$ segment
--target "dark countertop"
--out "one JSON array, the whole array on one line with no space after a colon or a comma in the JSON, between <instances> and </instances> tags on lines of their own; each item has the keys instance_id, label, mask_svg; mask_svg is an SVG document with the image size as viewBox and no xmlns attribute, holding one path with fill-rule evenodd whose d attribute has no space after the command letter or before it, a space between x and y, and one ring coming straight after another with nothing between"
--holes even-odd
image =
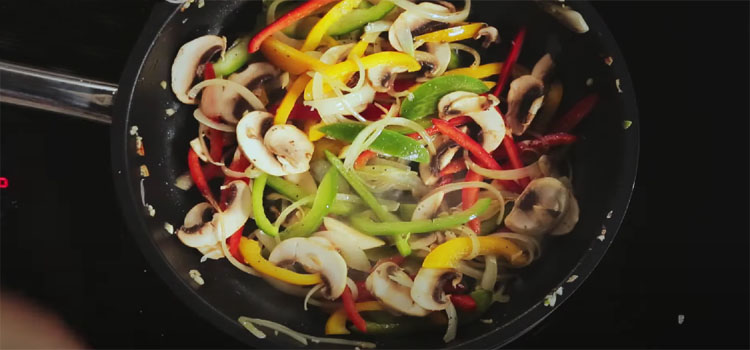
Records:
<instances>
[{"instance_id":1,"label":"dark countertop","mask_svg":"<svg viewBox=\"0 0 750 350\"><path fill-rule=\"evenodd\" d=\"M748 348L748 339L748 145L748 3L648 2L598 2L594 3L616 37L629 66L639 101L642 139L638 179L628 215L611 249L585 284L549 318L509 346L520 348L589 348ZM110 171L108 127L3 104L0 108L0 175L9 179L9 187L1 190L0 243L0 282L3 289L19 292L56 311L94 347L137 348L245 348L186 308L153 273L126 230L115 198ZM0 2L0 59L50 68L115 82L155 1L46 1ZM678 324L678 315L684 315L684 324Z\"/></svg>"}]
</instances>

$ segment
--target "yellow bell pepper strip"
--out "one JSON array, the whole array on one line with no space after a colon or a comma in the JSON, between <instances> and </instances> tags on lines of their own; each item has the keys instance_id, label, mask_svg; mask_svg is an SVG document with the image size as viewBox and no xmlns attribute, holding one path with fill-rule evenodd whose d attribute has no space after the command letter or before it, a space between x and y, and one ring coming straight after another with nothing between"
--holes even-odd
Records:
<instances>
[{"instance_id":1,"label":"yellow bell pepper strip","mask_svg":"<svg viewBox=\"0 0 750 350\"><path fill-rule=\"evenodd\" d=\"M337 22L345 15L357 7L362 0L343 0L330 9L317 23L311 30L306 39L301 49L303 52L315 50L318 46L323 38L332 26Z\"/></svg>"},{"instance_id":2,"label":"yellow bell pepper strip","mask_svg":"<svg viewBox=\"0 0 750 350\"><path fill-rule=\"evenodd\" d=\"M331 168L326 173L318 187L313 204L310 211L305 215L303 219L288 227L285 231L280 234L282 239L297 237L308 237L318 229L322 223L324 218L330 211L332 206L335 201L338 190L338 182L339 172L335 169Z\"/></svg>"},{"instance_id":3,"label":"yellow bell pepper strip","mask_svg":"<svg viewBox=\"0 0 750 350\"><path fill-rule=\"evenodd\" d=\"M322 71L330 66L311 56L304 53L272 37L265 39L260 49L266 59L277 67L294 75L298 75L310 70Z\"/></svg>"},{"instance_id":4,"label":"yellow bell pepper strip","mask_svg":"<svg viewBox=\"0 0 750 350\"><path fill-rule=\"evenodd\" d=\"M292 83L283 99L282 100L276 112L274 120L274 124L285 124L299 97L303 92L306 85L311 79L308 75L302 74Z\"/></svg>"},{"instance_id":5,"label":"yellow bell pepper strip","mask_svg":"<svg viewBox=\"0 0 750 350\"><path fill-rule=\"evenodd\" d=\"M449 28L428 33L414 37L414 42L418 41L438 43L447 43L474 38L481 28L487 27L485 23L473 23Z\"/></svg>"},{"instance_id":6,"label":"yellow bell pepper strip","mask_svg":"<svg viewBox=\"0 0 750 350\"><path fill-rule=\"evenodd\" d=\"M345 168L343 163L332 153L327 150L325 150L326 157L333 167L337 169L339 173L343 176L355 192L357 192L361 198L372 210L379 219L385 223L396 224L400 223L399 218L394 214L386 210L378 201L362 181L352 170ZM409 231L405 231L395 237L396 245L397 249L402 256L407 256L411 254L411 249L407 240Z\"/></svg>"},{"instance_id":7,"label":"yellow bell pepper strip","mask_svg":"<svg viewBox=\"0 0 750 350\"><path fill-rule=\"evenodd\" d=\"M408 72L413 72L421 70L421 66L415 58L402 52L388 51L376 53L361 58L361 62L365 70L379 65L386 64L392 66L406 67ZM328 65L322 69L313 68L317 71L339 81L343 81L349 78L351 74L359 71L359 67L353 60L349 60L333 65ZM312 82L309 82L306 87L304 96L305 100L312 100Z\"/></svg>"},{"instance_id":8,"label":"yellow bell pepper strip","mask_svg":"<svg viewBox=\"0 0 750 350\"><path fill-rule=\"evenodd\" d=\"M274 22L263 29L251 39L248 45L248 52L253 53L262 48L262 44L267 42L275 32L277 32L289 26L293 23L311 14L322 7L336 0L309 0L297 8L276 19Z\"/></svg>"},{"instance_id":9,"label":"yellow bell pepper strip","mask_svg":"<svg viewBox=\"0 0 750 350\"><path fill-rule=\"evenodd\" d=\"M290 284L304 286L324 283L319 273L311 274L302 274L276 266L261 256L261 247L257 241L242 236L239 246L240 252L246 263L262 274Z\"/></svg>"},{"instance_id":10,"label":"yellow bell pepper strip","mask_svg":"<svg viewBox=\"0 0 750 350\"><path fill-rule=\"evenodd\" d=\"M361 58L364 54L366 50L370 43L367 39L362 39L351 49L348 55L348 60L353 60L354 57Z\"/></svg>"},{"instance_id":11,"label":"yellow bell pepper strip","mask_svg":"<svg viewBox=\"0 0 750 350\"><path fill-rule=\"evenodd\" d=\"M345 308L341 307L328 318L325 327L325 335L343 335L350 334L350 331L346 328L347 314ZM356 310L360 312L373 311L378 311L383 310L383 305L376 301L359 302L355 304Z\"/></svg>"},{"instance_id":12,"label":"yellow bell pepper strip","mask_svg":"<svg viewBox=\"0 0 750 350\"><path fill-rule=\"evenodd\" d=\"M503 62L497 62L482 65L475 67L468 67L455 69L446 71L443 75L464 75L480 79L500 74L503 66ZM528 69L517 64L512 67L512 72L513 77L516 77L530 73Z\"/></svg>"},{"instance_id":13,"label":"yellow bell pepper strip","mask_svg":"<svg viewBox=\"0 0 750 350\"><path fill-rule=\"evenodd\" d=\"M324 122L320 122L313 125L309 128L308 133L308 138L309 140L314 142L319 140L325 137L325 133L321 132L320 128L326 125Z\"/></svg>"},{"instance_id":14,"label":"yellow bell pepper strip","mask_svg":"<svg viewBox=\"0 0 750 350\"><path fill-rule=\"evenodd\" d=\"M453 269L457 268L459 262L471 253L472 247L472 240L468 237L459 237L450 240L438 246L430 252L424 260L422 266L424 268ZM504 238L493 236L478 236L479 246L479 255L495 255L503 257L514 266L520 266L525 265L528 261L528 256L513 242Z\"/></svg>"},{"instance_id":15,"label":"yellow bell pepper strip","mask_svg":"<svg viewBox=\"0 0 750 350\"><path fill-rule=\"evenodd\" d=\"M351 218L351 224L357 229L365 233L372 235L398 235L406 233L425 233L448 229L454 227L464 224L475 218L485 212L489 206L490 198L483 198L478 201L470 208L459 213L431 219L417 220L405 222L376 222L372 220L372 212L368 211L353 215Z\"/></svg>"},{"instance_id":16,"label":"yellow bell pepper strip","mask_svg":"<svg viewBox=\"0 0 750 350\"><path fill-rule=\"evenodd\" d=\"M251 199L252 199L252 206L256 225L263 232L271 236L278 236L278 230L270 221L265 214L263 203L263 196L269 174L263 173L258 177L257 177L253 183Z\"/></svg>"}]
</instances>

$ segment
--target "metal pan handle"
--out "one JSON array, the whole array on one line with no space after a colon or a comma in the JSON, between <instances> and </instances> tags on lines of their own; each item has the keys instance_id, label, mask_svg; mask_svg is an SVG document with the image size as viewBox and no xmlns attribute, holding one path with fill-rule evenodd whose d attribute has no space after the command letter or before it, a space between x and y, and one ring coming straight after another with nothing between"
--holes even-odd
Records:
<instances>
[{"instance_id":1,"label":"metal pan handle","mask_svg":"<svg viewBox=\"0 0 750 350\"><path fill-rule=\"evenodd\" d=\"M112 109L115 95L119 86L115 84L67 75L0 61L0 102L23 106L63 114L101 123L112 124Z\"/></svg>"}]
</instances>

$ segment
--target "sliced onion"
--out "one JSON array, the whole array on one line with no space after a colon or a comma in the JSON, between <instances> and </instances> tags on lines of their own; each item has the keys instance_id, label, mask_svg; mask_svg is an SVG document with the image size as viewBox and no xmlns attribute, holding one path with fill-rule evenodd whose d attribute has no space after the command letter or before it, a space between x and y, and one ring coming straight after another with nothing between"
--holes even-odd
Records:
<instances>
[{"instance_id":1,"label":"sliced onion","mask_svg":"<svg viewBox=\"0 0 750 350\"><path fill-rule=\"evenodd\" d=\"M451 49L455 49L464 51L470 53L474 58L474 62L469 66L471 67L475 67L479 66L481 62L481 58L479 53L478 52L478 51L471 47L463 44L457 43L450 43L450 45Z\"/></svg>"},{"instance_id":2,"label":"sliced onion","mask_svg":"<svg viewBox=\"0 0 750 350\"><path fill-rule=\"evenodd\" d=\"M521 246L522 250L526 252L529 256L527 265L533 261L541 256L541 248L538 240L532 236L526 235L510 232L500 232L489 235L508 239Z\"/></svg>"},{"instance_id":3,"label":"sliced onion","mask_svg":"<svg viewBox=\"0 0 750 350\"><path fill-rule=\"evenodd\" d=\"M470 252L464 259L467 260L472 260L479 255L480 244L476 234L474 231L464 225L459 226L454 228L454 230L470 238L472 244Z\"/></svg>"},{"instance_id":4,"label":"sliced onion","mask_svg":"<svg viewBox=\"0 0 750 350\"><path fill-rule=\"evenodd\" d=\"M262 275L256 271L251 267L244 264L240 262L230 253L226 244L226 239L218 239L220 244L223 252L228 261L234 266L240 270L251 275L259 277ZM224 233L224 225L221 216L219 216L219 225L216 226L219 231L219 237L228 237Z\"/></svg>"},{"instance_id":5,"label":"sliced onion","mask_svg":"<svg viewBox=\"0 0 750 350\"><path fill-rule=\"evenodd\" d=\"M305 101L304 105L314 107L321 116L340 115L347 114L352 107L366 105L372 102L375 96L375 91L369 85L365 85L359 90L339 97L327 98L311 101Z\"/></svg>"},{"instance_id":6,"label":"sliced onion","mask_svg":"<svg viewBox=\"0 0 750 350\"><path fill-rule=\"evenodd\" d=\"M496 216L499 212L501 216L504 215L504 211L506 202L499 202L496 200L492 200L487 210L476 218L480 221L484 221L490 218ZM493 194L483 191L479 193L479 198L484 198L493 197ZM497 220L498 224L502 219L502 217L498 217ZM509 199L503 194L503 196L506 201Z\"/></svg>"},{"instance_id":7,"label":"sliced onion","mask_svg":"<svg viewBox=\"0 0 750 350\"><path fill-rule=\"evenodd\" d=\"M236 92L246 100L255 110L262 111L266 111L264 104L259 100L257 96L246 87L240 84L230 80L220 79L209 79L201 82L191 88L187 95L191 98L195 98L200 90L207 86L222 86Z\"/></svg>"},{"instance_id":8,"label":"sliced onion","mask_svg":"<svg viewBox=\"0 0 750 350\"><path fill-rule=\"evenodd\" d=\"M468 17L471 7L471 0L466 0L464 8L460 12L446 13L438 13L429 11L408 0L390 0L395 4L412 14L416 15L423 18L446 23L456 23L464 21Z\"/></svg>"},{"instance_id":9,"label":"sliced onion","mask_svg":"<svg viewBox=\"0 0 750 350\"><path fill-rule=\"evenodd\" d=\"M360 271L367 272L370 270L371 266L367 256L357 243L354 238L346 233L336 230L332 230L330 231L322 231L315 233L314 237L320 237L325 239L335 246L350 268Z\"/></svg>"},{"instance_id":10,"label":"sliced onion","mask_svg":"<svg viewBox=\"0 0 750 350\"><path fill-rule=\"evenodd\" d=\"M507 170L493 170L481 167L472 161L468 155L468 152L464 151L464 158L467 168L487 178L501 180L515 180L527 177L534 179L540 177L542 174L537 161L525 167L517 169Z\"/></svg>"},{"instance_id":11,"label":"sliced onion","mask_svg":"<svg viewBox=\"0 0 750 350\"><path fill-rule=\"evenodd\" d=\"M406 26L399 27L393 27L395 31L395 35L401 47L403 52L413 57L415 56L415 49L413 39L410 28Z\"/></svg>"},{"instance_id":12,"label":"sliced onion","mask_svg":"<svg viewBox=\"0 0 750 350\"><path fill-rule=\"evenodd\" d=\"M455 339L457 330L458 322L458 316L454 305L449 301L447 304L446 311L448 322L446 332L443 338L444 342L448 343L449 342Z\"/></svg>"},{"instance_id":13,"label":"sliced onion","mask_svg":"<svg viewBox=\"0 0 750 350\"><path fill-rule=\"evenodd\" d=\"M418 174L414 171L382 166L368 165L359 170L355 170L356 174L363 180L370 190L376 193L382 193L392 190L411 191L416 197L420 197L427 189Z\"/></svg>"},{"instance_id":14,"label":"sliced onion","mask_svg":"<svg viewBox=\"0 0 750 350\"><path fill-rule=\"evenodd\" d=\"M268 235L265 233L257 229L258 233L256 235L258 239L259 242L270 251L274 251L272 250L276 248L277 242L273 236Z\"/></svg>"},{"instance_id":15,"label":"sliced onion","mask_svg":"<svg viewBox=\"0 0 750 350\"><path fill-rule=\"evenodd\" d=\"M351 50L354 44L347 44L343 45L339 45L331 47L324 52L320 57L320 61L327 64L332 65L340 62L342 57L345 57L347 53Z\"/></svg>"},{"instance_id":16,"label":"sliced onion","mask_svg":"<svg viewBox=\"0 0 750 350\"><path fill-rule=\"evenodd\" d=\"M498 267L497 262L497 257L493 255L485 255L485 268L480 284L482 288L489 291L494 290L494 286L497 280Z\"/></svg>"},{"instance_id":17,"label":"sliced onion","mask_svg":"<svg viewBox=\"0 0 750 350\"><path fill-rule=\"evenodd\" d=\"M388 31L393 23L394 22L383 20L378 20L380 21L371 22L366 25L365 24L364 31L366 33L375 33L379 34L382 32Z\"/></svg>"},{"instance_id":18,"label":"sliced onion","mask_svg":"<svg viewBox=\"0 0 750 350\"><path fill-rule=\"evenodd\" d=\"M509 296L505 294L504 293L506 286L504 283L503 285L501 285L497 291L493 293L493 301L501 303L506 303L510 301L510 296Z\"/></svg>"},{"instance_id":19,"label":"sliced onion","mask_svg":"<svg viewBox=\"0 0 750 350\"><path fill-rule=\"evenodd\" d=\"M502 193L493 186L484 182L478 181L472 181L470 182L461 182L453 183L438 187L433 190L424 197L426 197L434 194L438 192L442 192L446 193L458 190L465 188L472 188L472 187L485 189L497 198L499 203L505 203Z\"/></svg>"},{"instance_id":20,"label":"sliced onion","mask_svg":"<svg viewBox=\"0 0 750 350\"><path fill-rule=\"evenodd\" d=\"M190 141L190 146L202 161L218 166L222 166L225 164L222 162L217 162L212 160L207 153L205 149L205 144L201 142L202 137L198 137Z\"/></svg>"},{"instance_id":21,"label":"sliced onion","mask_svg":"<svg viewBox=\"0 0 750 350\"><path fill-rule=\"evenodd\" d=\"M400 162L382 158L378 157L373 160L371 164L375 165L379 165L388 166L396 168L403 170L411 170L411 167L407 164L400 163Z\"/></svg>"},{"instance_id":22,"label":"sliced onion","mask_svg":"<svg viewBox=\"0 0 750 350\"><path fill-rule=\"evenodd\" d=\"M473 278L480 281L483 275L483 272L477 269L470 266L466 263L464 261L460 261L457 266L457 271L465 275Z\"/></svg>"},{"instance_id":23,"label":"sliced onion","mask_svg":"<svg viewBox=\"0 0 750 350\"><path fill-rule=\"evenodd\" d=\"M359 291L357 287L355 282L349 277L347 277L346 282L347 285L350 289L351 295L352 293L352 298L353 300L357 300L359 295Z\"/></svg>"},{"instance_id":24,"label":"sliced onion","mask_svg":"<svg viewBox=\"0 0 750 350\"><path fill-rule=\"evenodd\" d=\"M207 117L200 109L201 108L196 108L193 114L194 118L200 123L212 129L218 130L224 132L235 133L236 129L236 126L232 125L225 124L217 122Z\"/></svg>"},{"instance_id":25,"label":"sliced onion","mask_svg":"<svg viewBox=\"0 0 750 350\"><path fill-rule=\"evenodd\" d=\"M303 206L311 203L314 201L315 195L309 195L304 197L293 203L283 210L279 215L277 219L274 224L277 230L279 229L282 223L286 220L287 216L297 209Z\"/></svg>"},{"instance_id":26,"label":"sliced onion","mask_svg":"<svg viewBox=\"0 0 750 350\"><path fill-rule=\"evenodd\" d=\"M376 344L370 342L358 341L337 338L319 337L313 336L295 331L281 324L266 320L242 316L237 320L243 325L250 323L260 326L263 326L287 335L288 336L304 345L308 344L307 340L316 343L323 343L344 345L360 347L361 348L375 348Z\"/></svg>"},{"instance_id":27,"label":"sliced onion","mask_svg":"<svg viewBox=\"0 0 750 350\"><path fill-rule=\"evenodd\" d=\"M306 295L304 299L303 305L303 309L308 312L308 308L307 306L308 302L313 294L326 285L322 283L319 283L310 289Z\"/></svg>"}]
</instances>

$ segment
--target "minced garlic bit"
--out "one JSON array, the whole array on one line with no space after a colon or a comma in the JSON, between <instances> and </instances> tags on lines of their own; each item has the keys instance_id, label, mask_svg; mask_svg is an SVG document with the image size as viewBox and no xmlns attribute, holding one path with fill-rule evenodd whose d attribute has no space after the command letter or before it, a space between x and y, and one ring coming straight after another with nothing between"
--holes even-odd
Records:
<instances>
[{"instance_id":1,"label":"minced garlic bit","mask_svg":"<svg viewBox=\"0 0 750 350\"><path fill-rule=\"evenodd\" d=\"M605 235L600 235L596 237L598 240L603 241L605 240Z\"/></svg>"},{"instance_id":2,"label":"minced garlic bit","mask_svg":"<svg viewBox=\"0 0 750 350\"><path fill-rule=\"evenodd\" d=\"M150 216L153 217L154 217L156 212L154 207L152 205L148 204L147 203L146 208Z\"/></svg>"},{"instance_id":3,"label":"minced garlic bit","mask_svg":"<svg viewBox=\"0 0 750 350\"><path fill-rule=\"evenodd\" d=\"M189 271L189 276L199 285L204 285L205 283L204 279L202 278L201 274L198 270L194 269L193 269Z\"/></svg>"},{"instance_id":4,"label":"minced garlic bit","mask_svg":"<svg viewBox=\"0 0 750 350\"><path fill-rule=\"evenodd\" d=\"M149 171L146 165L145 164L141 164L139 169L140 171L140 175L143 177L149 177L150 175Z\"/></svg>"},{"instance_id":5,"label":"minced garlic bit","mask_svg":"<svg viewBox=\"0 0 750 350\"><path fill-rule=\"evenodd\" d=\"M545 306L554 307L556 302L556 298L558 294L559 295L562 296L563 292L563 291L562 287L558 287L554 292L550 294L545 297L544 304Z\"/></svg>"},{"instance_id":6,"label":"minced garlic bit","mask_svg":"<svg viewBox=\"0 0 750 350\"><path fill-rule=\"evenodd\" d=\"M166 90L167 86L167 82L163 80L160 83L160 87L161 85L162 89Z\"/></svg>"},{"instance_id":7,"label":"minced garlic bit","mask_svg":"<svg viewBox=\"0 0 750 350\"><path fill-rule=\"evenodd\" d=\"M577 281L578 275L573 274L575 275L572 275L568 278L566 282L569 283L571 283L575 281L576 279Z\"/></svg>"},{"instance_id":8,"label":"minced garlic bit","mask_svg":"<svg viewBox=\"0 0 750 350\"><path fill-rule=\"evenodd\" d=\"M606 227L604 226L602 226L601 235L606 235L607 231Z\"/></svg>"},{"instance_id":9,"label":"minced garlic bit","mask_svg":"<svg viewBox=\"0 0 750 350\"><path fill-rule=\"evenodd\" d=\"M414 100L415 97L413 93L409 93L407 96L407 99L410 101Z\"/></svg>"},{"instance_id":10,"label":"minced garlic bit","mask_svg":"<svg viewBox=\"0 0 750 350\"><path fill-rule=\"evenodd\" d=\"M190 7L190 5L195 1L193 0L186 0L180 10L182 12L183 12Z\"/></svg>"},{"instance_id":11,"label":"minced garlic bit","mask_svg":"<svg viewBox=\"0 0 750 350\"><path fill-rule=\"evenodd\" d=\"M205 1L203 0L198 0L198 4L197 7L200 8L204 7L205 5Z\"/></svg>"},{"instance_id":12,"label":"minced garlic bit","mask_svg":"<svg viewBox=\"0 0 750 350\"><path fill-rule=\"evenodd\" d=\"M164 229L170 234L174 234L174 226L171 224L167 222L165 222L164 225Z\"/></svg>"},{"instance_id":13,"label":"minced garlic bit","mask_svg":"<svg viewBox=\"0 0 750 350\"><path fill-rule=\"evenodd\" d=\"M683 324L685 317L683 314L679 314L678 317L678 324L681 325Z\"/></svg>"},{"instance_id":14,"label":"minced garlic bit","mask_svg":"<svg viewBox=\"0 0 750 350\"><path fill-rule=\"evenodd\" d=\"M129 133L131 136L135 136L138 135L138 126L135 126L135 125L131 127Z\"/></svg>"},{"instance_id":15,"label":"minced garlic bit","mask_svg":"<svg viewBox=\"0 0 750 350\"><path fill-rule=\"evenodd\" d=\"M626 131L632 124L632 121L628 120L624 120L623 123L623 127Z\"/></svg>"},{"instance_id":16,"label":"minced garlic bit","mask_svg":"<svg viewBox=\"0 0 750 350\"><path fill-rule=\"evenodd\" d=\"M480 322L487 324L491 324L493 323L493 319L480 319Z\"/></svg>"},{"instance_id":17,"label":"minced garlic bit","mask_svg":"<svg viewBox=\"0 0 750 350\"><path fill-rule=\"evenodd\" d=\"M610 56L608 56L604 58L604 63L608 65L609 66L611 66L613 62L613 58Z\"/></svg>"},{"instance_id":18,"label":"minced garlic bit","mask_svg":"<svg viewBox=\"0 0 750 350\"><path fill-rule=\"evenodd\" d=\"M623 93L623 90L621 89L620 80L619 78L615 80L615 83L618 93Z\"/></svg>"},{"instance_id":19,"label":"minced garlic bit","mask_svg":"<svg viewBox=\"0 0 750 350\"><path fill-rule=\"evenodd\" d=\"M169 108L165 110L165 114L168 116L170 116L174 115L176 111L174 109L170 108Z\"/></svg>"},{"instance_id":20,"label":"minced garlic bit","mask_svg":"<svg viewBox=\"0 0 750 350\"><path fill-rule=\"evenodd\" d=\"M606 218L609 219L612 217L613 213L613 211L611 210L607 213Z\"/></svg>"},{"instance_id":21,"label":"minced garlic bit","mask_svg":"<svg viewBox=\"0 0 750 350\"><path fill-rule=\"evenodd\" d=\"M593 78L588 78L585 83L585 85L589 87L593 86Z\"/></svg>"},{"instance_id":22,"label":"minced garlic bit","mask_svg":"<svg viewBox=\"0 0 750 350\"><path fill-rule=\"evenodd\" d=\"M136 152L139 156L145 156L145 150L143 144L143 138L140 136L136 136L135 142Z\"/></svg>"}]
</instances>

